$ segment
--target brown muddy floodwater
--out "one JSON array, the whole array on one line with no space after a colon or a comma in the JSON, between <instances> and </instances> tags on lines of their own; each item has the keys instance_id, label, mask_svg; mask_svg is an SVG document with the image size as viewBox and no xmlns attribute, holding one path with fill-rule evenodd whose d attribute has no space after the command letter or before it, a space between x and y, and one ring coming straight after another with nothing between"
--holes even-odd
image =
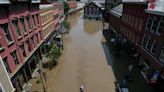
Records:
<instances>
[{"instance_id":1,"label":"brown muddy floodwater","mask_svg":"<svg viewBox=\"0 0 164 92\"><path fill-rule=\"evenodd\" d=\"M102 34L102 21L88 20L83 19L83 12L79 12L79 13L72 15L68 17L68 21L71 23L71 27L70 32L69 34L64 35L64 48L62 57L60 59L59 63L56 67L56 68L48 72L47 71L48 79L47 83L48 85L48 92L80 92L79 89L80 85L84 85L84 92L115 92L115 87L114 83L115 79L111 66L108 65L106 61L105 55L102 46L102 42L105 41Z\"/></svg>"}]
</instances>

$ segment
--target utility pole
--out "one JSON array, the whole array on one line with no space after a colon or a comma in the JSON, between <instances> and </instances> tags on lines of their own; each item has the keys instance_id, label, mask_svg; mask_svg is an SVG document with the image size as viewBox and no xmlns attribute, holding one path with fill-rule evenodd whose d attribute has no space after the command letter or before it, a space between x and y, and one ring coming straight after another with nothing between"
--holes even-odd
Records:
<instances>
[{"instance_id":1,"label":"utility pole","mask_svg":"<svg viewBox=\"0 0 164 92\"><path fill-rule=\"evenodd\" d=\"M43 90L45 92L46 92L45 86L44 85L42 76L40 67L38 71L39 72L41 81L42 82Z\"/></svg>"}]
</instances>

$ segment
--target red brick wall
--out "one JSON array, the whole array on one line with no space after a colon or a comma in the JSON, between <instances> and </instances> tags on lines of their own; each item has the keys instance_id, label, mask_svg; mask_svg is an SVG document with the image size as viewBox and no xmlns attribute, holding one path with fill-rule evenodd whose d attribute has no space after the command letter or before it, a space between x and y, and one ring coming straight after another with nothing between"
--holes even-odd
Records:
<instances>
[{"instance_id":1,"label":"red brick wall","mask_svg":"<svg viewBox=\"0 0 164 92\"><path fill-rule=\"evenodd\" d=\"M7 57L7 61L9 65L11 71L14 72L17 67L14 62L12 57L11 54L14 51L16 51L17 57L20 64L23 63L25 57L23 56L21 48L18 46L23 45L24 45L25 51L27 58L30 54L30 53L27 46L26 41L28 40L30 41L30 45L31 49L38 48L38 44L43 40L43 37L41 29L41 23L39 15L39 8L37 4L33 5L26 6L28 5L26 4L21 4L17 3L16 5L12 4L9 7L9 11L5 10L7 8L1 7L0 9L0 13L1 11L2 15L0 15L0 24L8 23L8 27L11 38L13 42L11 45L8 45L6 40L5 37L4 32L0 27L0 37L1 35L0 43L2 46L3 50L0 51L0 54L2 57L3 58ZM18 34L17 36L16 30L13 24L12 25L12 20L15 20L17 17L18 21L18 27L20 31L21 35L21 37L22 38L18 39ZM23 29L23 27L20 21L20 18L24 18L24 22L27 33L28 34L24 34ZM30 24L32 28L32 31L29 31L29 27L26 18L26 16L29 16ZM32 42L30 39L30 37L31 37L35 38L33 39L35 44L34 43L34 48L32 48L33 43ZM36 16L34 17L36 24L35 26L32 17L32 15ZM38 19L36 15L36 14L38 14ZM37 42L37 38L38 40L40 42ZM35 35L37 34L38 36Z\"/></svg>"}]
</instances>

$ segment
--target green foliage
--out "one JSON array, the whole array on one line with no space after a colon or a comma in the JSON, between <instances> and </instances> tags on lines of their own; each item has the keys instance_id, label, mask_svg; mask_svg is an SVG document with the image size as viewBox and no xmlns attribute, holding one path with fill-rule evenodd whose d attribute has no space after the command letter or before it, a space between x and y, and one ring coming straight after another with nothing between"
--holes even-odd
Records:
<instances>
[{"instance_id":1,"label":"green foliage","mask_svg":"<svg viewBox=\"0 0 164 92\"><path fill-rule=\"evenodd\" d=\"M67 14L69 12L70 8L67 2L64 2L64 14Z\"/></svg>"},{"instance_id":2,"label":"green foliage","mask_svg":"<svg viewBox=\"0 0 164 92\"><path fill-rule=\"evenodd\" d=\"M50 59L50 63L49 61L50 67L51 67L57 64L58 62L58 60L61 55L61 53L60 48L59 48L55 45L50 45L47 53L46 52L46 57L49 57Z\"/></svg>"},{"instance_id":3,"label":"green foliage","mask_svg":"<svg viewBox=\"0 0 164 92\"><path fill-rule=\"evenodd\" d=\"M62 23L62 27L63 26L65 27L63 28L70 29L70 23L66 20L65 19Z\"/></svg>"}]
</instances>

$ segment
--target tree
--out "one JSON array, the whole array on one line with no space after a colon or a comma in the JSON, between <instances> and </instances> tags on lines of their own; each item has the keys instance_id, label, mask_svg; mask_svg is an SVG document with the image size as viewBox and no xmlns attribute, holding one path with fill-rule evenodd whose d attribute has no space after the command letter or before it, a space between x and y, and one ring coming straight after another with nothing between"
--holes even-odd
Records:
<instances>
[{"instance_id":1,"label":"tree","mask_svg":"<svg viewBox=\"0 0 164 92\"><path fill-rule=\"evenodd\" d=\"M68 3L66 2L64 2L64 14L67 14L69 12L70 8Z\"/></svg>"},{"instance_id":2,"label":"tree","mask_svg":"<svg viewBox=\"0 0 164 92\"><path fill-rule=\"evenodd\" d=\"M59 48L55 45L50 45L48 49L48 52L46 53L46 57L49 57L50 58L49 67L51 68L55 65L57 65L59 57L61 56L61 53L60 48Z\"/></svg>"},{"instance_id":3,"label":"tree","mask_svg":"<svg viewBox=\"0 0 164 92\"><path fill-rule=\"evenodd\" d=\"M63 28L70 29L70 23L66 20L65 19L62 23L62 27L63 26L65 27Z\"/></svg>"}]
</instances>

